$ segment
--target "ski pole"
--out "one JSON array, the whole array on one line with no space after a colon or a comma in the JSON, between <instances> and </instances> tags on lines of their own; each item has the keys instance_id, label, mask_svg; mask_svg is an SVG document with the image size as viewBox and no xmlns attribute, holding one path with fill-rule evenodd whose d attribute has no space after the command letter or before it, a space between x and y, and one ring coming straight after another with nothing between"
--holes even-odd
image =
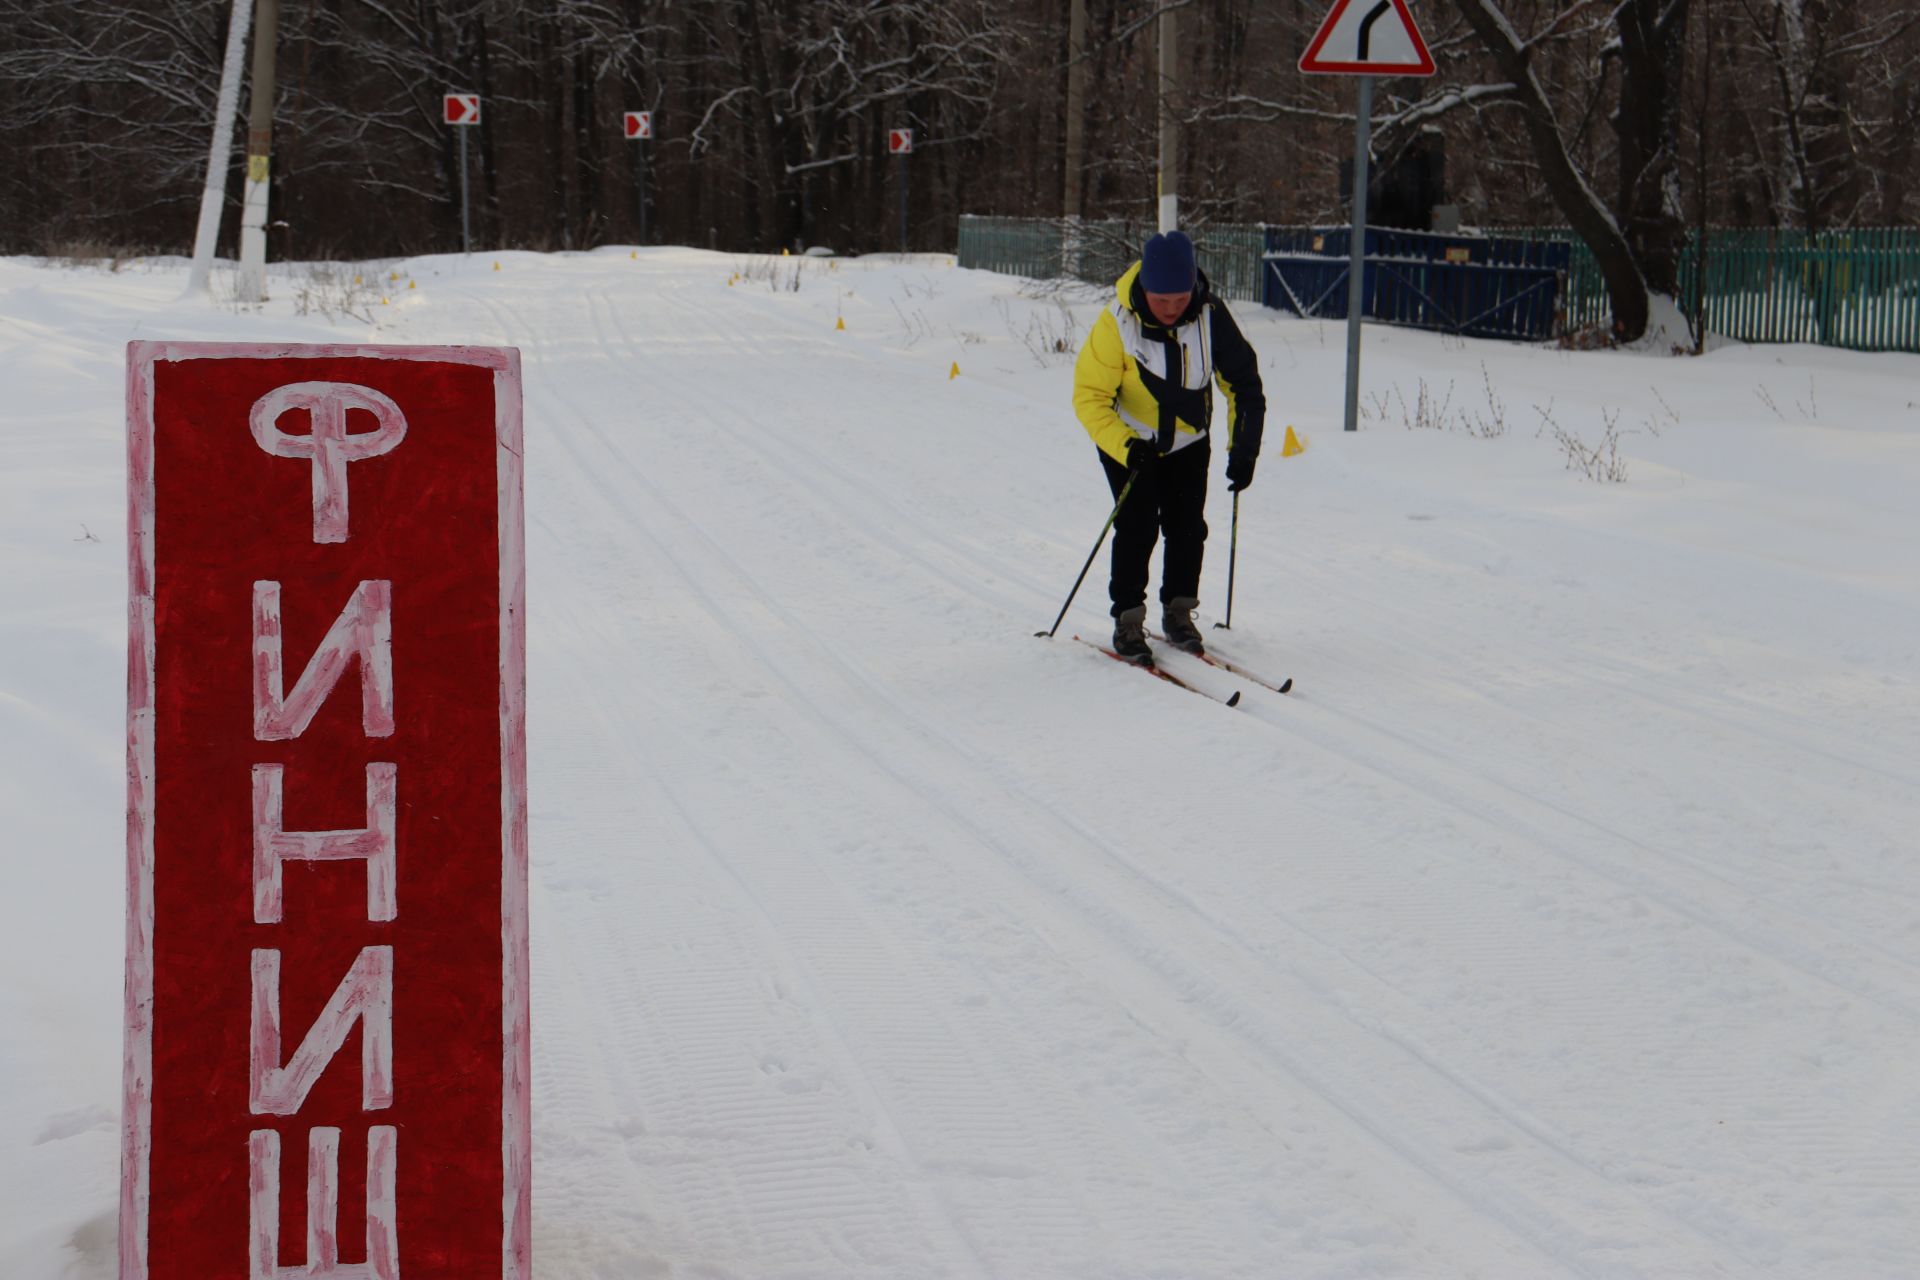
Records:
<instances>
[{"instance_id":1,"label":"ski pole","mask_svg":"<svg viewBox=\"0 0 1920 1280\"><path fill-rule=\"evenodd\" d=\"M1112 527L1138 475L1137 469L1129 472L1126 482L1118 496L1115 505L1070 592L1051 628L1034 633L1036 637L1051 638L1057 631L1064 616Z\"/></svg>"},{"instance_id":2,"label":"ski pole","mask_svg":"<svg viewBox=\"0 0 1920 1280\"><path fill-rule=\"evenodd\" d=\"M1237 524L1239 493L1236 489L1233 494L1233 501L1230 542L1229 575L1227 588L1225 621L1214 624L1217 629L1230 629L1232 608L1235 563L1237 555Z\"/></svg>"}]
</instances>

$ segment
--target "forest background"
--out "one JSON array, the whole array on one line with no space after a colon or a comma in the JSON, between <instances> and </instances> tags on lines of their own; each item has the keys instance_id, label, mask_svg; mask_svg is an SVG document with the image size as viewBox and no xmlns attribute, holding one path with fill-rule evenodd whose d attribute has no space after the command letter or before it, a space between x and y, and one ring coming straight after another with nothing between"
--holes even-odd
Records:
<instances>
[{"instance_id":1,"label":"forest background","mask_svg":"<svg viewBox=\"0 0 1920 1280\"><path fill-rule=\"evenodd\" d=\"M395 255L459 248L459 132L440 121L443 91L480 92L485 114L469 140L475 241L491 247L570 249L638 239L635 148L648 147L652 240L739 251L828 245L844 253L896 247L898 182L908 178L913 248L951 250L960 213L1152 219L1156 189L1157 17L1171 9L1179 25L1179 181L1183 221L1300 224L1343 220L1340 162L1352 154L1352 81L1302 76L1295 63L1326 11L1326 0L709 0L281 0L270 253L275 259ZM1566 183L1555 184L1554 140L1656 276L1688 225L1828 229L1913 223L1920 208L1920 9L1903 0L1578 0L1420 0L1413 7L1441 66L1436 78L1381 80L1374 147L1382 169L1413 148L1444 152L1444 197L1470 226L1568 224ZM231 4L228 0L0 0L0 252L190 251ZM619 118L629 108L654 112L653 141L625 141ZM911 159L887 157L888 129L915 129ZM1074 69L1086 72L1079 131L1067 127ZM228 198L237 205L244 147L234 146ZM1085 36L1075 52L1074 4L1084 4ZM221 252L232 254L238 217L228 217Z\"/></svg>"}]
</instances>

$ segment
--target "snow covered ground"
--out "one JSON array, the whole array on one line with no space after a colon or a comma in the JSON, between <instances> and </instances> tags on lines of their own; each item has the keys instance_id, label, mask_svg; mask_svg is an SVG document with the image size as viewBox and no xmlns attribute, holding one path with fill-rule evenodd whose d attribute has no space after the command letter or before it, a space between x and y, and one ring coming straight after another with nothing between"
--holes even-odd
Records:
<instances>
[{"instance_id":1,"label":"snow covered ground","mask_svg":"<svg viewBox=\"0 0 1920 1280\"><path fill-rule=\"evenodd\" d=\"M1920 1266L1920 357L1728 346L1699 359L1560 352L1370 328L1365 430L1340 433L1341 329L1236 308L1263 360L1270 445L1242 505L1232 632L1208 630L1230 657L1299 685L1285 700L1206 670L1195 681L1247 693L1233 711L1121 668L1063 636L1105 631L1103 559L1054 643L1032 638L1056 612L1110 505L1090 444L1068 411L1071 351L1095 312L935 258L800 262L626 248L577 255L432 258L365 268L368 318L295 314L295 280L260 315L178 300L183 263L76 269L0 260L0 1277L95 1280L112 1274L120 1056L124 591L122 345L131 338L513 343L527 360L537 1272L543 1279L893 1277L1907 1277ZM1216 473L1204 622L1224 612L1230 502ZM1623 482L1572 471L1556 430L1598 449L1613 421ZM1279 456L1288 422L1310 448Z\"/></svg>"}]
</instances>

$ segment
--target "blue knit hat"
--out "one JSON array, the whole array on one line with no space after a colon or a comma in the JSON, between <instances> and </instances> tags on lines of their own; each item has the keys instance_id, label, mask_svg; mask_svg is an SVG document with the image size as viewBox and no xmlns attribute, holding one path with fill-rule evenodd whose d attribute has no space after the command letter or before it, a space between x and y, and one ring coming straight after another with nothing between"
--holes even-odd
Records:
<instances>
[{"instance_id":1,"label":"blue knit hat","mask_svg":"<svg viewBox=\"0 0 1920 1280\"><path fill-rule=\"evenodd\" d=\"M1178 294L1192 291L1196 282L1196 264L1194 246L1186 233L1176 230L1152 236L1144 246L1140 279L1145 292L1161 294Z\"/></svg>"}]
</instances>

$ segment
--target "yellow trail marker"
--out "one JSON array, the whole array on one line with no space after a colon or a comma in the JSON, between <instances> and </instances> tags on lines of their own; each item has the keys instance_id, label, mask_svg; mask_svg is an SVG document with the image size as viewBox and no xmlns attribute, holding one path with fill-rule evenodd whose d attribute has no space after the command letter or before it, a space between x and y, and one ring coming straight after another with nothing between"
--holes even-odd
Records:
<instances>
[{"instance_id":1,"label":"yellow trail marker","mask_svg":"<svg viewBox=\"0 0 1920 1280\"><path fill-rule=\"evenodd\" d=\"M949 381L959 377L960 371L956 360L951 366L949 376Z\"/></svg>"},{"instance_id":2,"label":"yellow trail marker","mask_svg":"<svg viewBox=\"0 0 1920 1280\"><path fill-rule=\"evenodd\" d=\"M362 283L362 277L357 274L354 278L354 284L358 285Z\"/></svg>"},{"instance_id":3,"label":"yellow trail marker","mask_svg":"<svg viewBox=\"0 0 1920 1280\"><path fill-rule=\"evenodd\" d=\"M496 260L493 264L492 269L496 272L501 271L501 264Z\"/></svg>"},{"instance_id":4,"label":"yellow trail marker","mask_svg":"<svg viewBox=\"0 0 1920 1280\"><path fill-rule=\"evenodd\" d=\"M630 251L630 260L637 260L637 250L633 250L635 251Z\"/></svg>"},{"instance_id":5,"label":"yellow trail marker","mask_svg":"<svg viewBox=\"0 0 1920 1280\"><path fill-rule=\"evenodd\" d=\"M842 331L846 328L843 317L836 320L836 331Z\"/></svg>"},{"instance_id":6,"label":"yellow trail marker","mask_svg":"<svg viewBox=\"0 0 1920 1280\"><path fill-rule=\"evenodd\" d=\"M1286 430L1282 453L1282 457L1292 457L1304 452L1306 447L1305 443L1297 436L1293 427L1289 425Z\"/></svg>"},{"instance_id":7,"label":"yellow trail marker","mask_svg":"<svg viewBox=\"0 0 1920 1280\"><path fill-rule=\"evenodd\" d=\"M417 282L410 280L409 283L409 290L417 288Z\"/></svg>"},{"instance_id":8,"label":"yellow trail marker","mask_svg":"<svg viewBox=\"0 0 1920 1280\"><path fill-rule=\"evenodd\" d=\"M387 297L383 296L382 301L383 306L389 305L390 301Z\"/></svg>"}]
</instances>

